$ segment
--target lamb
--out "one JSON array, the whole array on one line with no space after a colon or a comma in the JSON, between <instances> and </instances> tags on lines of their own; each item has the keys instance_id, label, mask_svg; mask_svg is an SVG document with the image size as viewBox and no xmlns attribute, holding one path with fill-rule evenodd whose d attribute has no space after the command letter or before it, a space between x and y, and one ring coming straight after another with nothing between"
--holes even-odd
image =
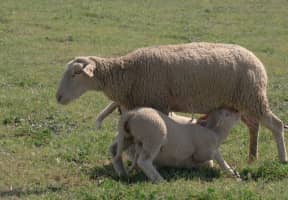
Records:
<instances>
[{"instance_id":1,"label":"lamb","mask_svg":"<svg viewBox=\"0 0 288 200\"><path fill-rule=\"evenodd\" d=\"M129 148L131 145L135 145L135 159L139 168L154 182L163 181L162 177L154 167L153 163L158 166L190 168L201 166L210 160L215 159L221 167L235 177L239 178L238 173L235 173L222 157L219 148L220 144L224 141L233 125L240 119L240 114L236 112L225 109L218 109L210 113L207 120L207 128L196 124L187 124L179 123L170 118L166 115L152 108L138 108L126 113L121 116L118 128L118 134L116 139L113 143L110 148L112 155L112 161L115 171L121 176L127 175L122 159L122 152Z\"/></svg>"},{"instance_id":2,"label":"lamb","mask_svg":"<svg viewBox=\"0 0 288 200\"><path fill-rule=\"evenodd\" d=\"M89 90L103 91L107 97L128 110L138 107L151 107L161 111L166 114L171 111L197 113L205 114L220 107L231 107L240 112L242 120L248 128L250 136L249 153L249 161L257 159L258 153L258 133L260 123L269 129L273 134L277 145L280 162L287 162L287 156L284 138L284 127L282 122L270 109L266 92L267 84L267 75L263 64L253 53L238 45L200 42L186 44L141 48L123 56L111 58L104 58L92 56L76 58L69 63L60 83L56 96L59 103L67 104Z\"/></svg>"}]
</instances>

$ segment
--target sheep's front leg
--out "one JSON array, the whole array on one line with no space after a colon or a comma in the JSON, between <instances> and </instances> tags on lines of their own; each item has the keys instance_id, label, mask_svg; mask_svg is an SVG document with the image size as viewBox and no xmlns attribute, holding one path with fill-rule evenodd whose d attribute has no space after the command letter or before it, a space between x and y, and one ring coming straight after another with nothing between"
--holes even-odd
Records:
<instances>
[{"instance_id":1,"label":"sheep's front leg","mask_svg":"<svg viewBox=\"0 0 288 200\"><path fill-rule=\"evenodd\" d=\"M155 168L153 165L153 161L157 155L160 149L159 147L159 150L151 153L150 151L145 151L147 150L143 149L142 150L137 161L138 166L140 167L145 174L152 182L157 183L163 181L165 181L164 180L157 170Z\"/></svg>"},{"instance_id":2,"label":"sheep's front leg","mask_svg":"<svg viewBox=\"0 0 288 200\"><path fill-rule=\"evenodd\" d=\"M215 155L214 153L214 158L220 166L222 169L230 174L235 178L236 178L237 181L240 181L241 180L240 176L238 172L233 170L227 163L224 159L219 151L220 150L216 150Z\"/></svg>"},{"instance_id":3,"label":"sheep's front leg","mask_svg":"<svg viewBox=\"0 0 288 200\"><path fill-rule=\"evenodd\" d=\"M102 121L110 114L118 107L118 104L114 102L112 102L103 109L96 118L96 129L100 129L102 124Z\"/></svg>"},{"instance_id":4,"label":"sheep's front leg","mask_svg":"<svg viewBox=\"0 0 288 200\"><path fill-rule=\"evenodd\" d=\"M116 157L117 151L117 139L111 144L109 149L112 156L112 161L113 167L116 172L119 176L127 176L128 174L124 166L122 156Z\"/></svg>"}]
</instances>

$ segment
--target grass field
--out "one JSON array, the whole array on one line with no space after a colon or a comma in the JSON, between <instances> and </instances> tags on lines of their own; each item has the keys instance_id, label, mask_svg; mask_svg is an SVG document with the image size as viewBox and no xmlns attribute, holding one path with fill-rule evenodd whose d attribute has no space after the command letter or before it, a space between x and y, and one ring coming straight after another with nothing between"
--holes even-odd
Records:
<instances>
[{"instance_id":1,"label":"grass field","mask_svg":"<svg viewBox=\"0 0 288 200\"><path fill-rule=\"evenodd\" d=\"M142 173L134 173L129 180L118 180L109 162L108 146L114 136L118 117L116 113L106 120L102 129L98 131L94 130L95 116L109 101L102 93L90 92L68 106L56 105L55 94L58 82L67 62L74 57L80 55L90 55L107 56L122 55L136 48L151 45L184 43L198 41L236 43L246 47L255 53L265 64L269 78L268 95L272 109L284 122L288 123L288 25L287 21L288 11L288 0L243 0L233 1L223 0L215 1L205 0L201 1L169 0L98 0L41 0L2 0L0 10L0 199L162 199L288 199L288 166L279 164L277 156L276 146L271 133L263 128L260 133L259 160L251 165L247 164L248 146L248 133L244 125L238 125L221 148L224 156L228 163L239 171L245 180L241 182L236 182L217 169L213 170L187 170L163 169L159 172L169 181L158 185L149 183Z\"/></svg>"}]
</instances>

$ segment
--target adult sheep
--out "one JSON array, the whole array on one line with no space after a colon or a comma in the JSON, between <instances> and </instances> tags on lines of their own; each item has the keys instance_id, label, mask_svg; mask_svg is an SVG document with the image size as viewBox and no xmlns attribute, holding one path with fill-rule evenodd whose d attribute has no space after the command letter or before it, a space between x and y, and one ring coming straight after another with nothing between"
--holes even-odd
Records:
<instances>
[{"instance_id":1,"label":"adult sheep","mask_svg":"<svg viewBox=\"0 0 288 200\"><path fill-rule=\"evenodd\" d=\"M207 113L220 107L231 107L241 112L242 120L248 128L250 135L249 160L257 159L258 133L260 123L272 131L277 144L280 162L286 162L287 158L284 137L283 123L271 111L266 93L267 81L267 75L264 67L260 60L251 52L240 46L231 44L203 43L197 43L141 48L123 56L112 58L90 57L79 57L69 62L61 81L57 93L57 101L62 104L66 104L78 97L88 90L103 91L108 98L130 110L136 107L152 107L166 113L170 111L182 112Z\"/></svg>"}]
</instances>

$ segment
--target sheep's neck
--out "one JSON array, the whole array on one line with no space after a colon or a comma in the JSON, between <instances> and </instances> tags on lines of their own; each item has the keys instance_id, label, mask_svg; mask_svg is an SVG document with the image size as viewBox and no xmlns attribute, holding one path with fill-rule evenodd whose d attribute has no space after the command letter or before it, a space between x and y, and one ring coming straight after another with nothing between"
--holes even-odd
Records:
<instances>
[{"instance_id":1,"label":"sheep's neck","mask_svg":"<svg viewBox=\"0 0 288 200\"><path fill-rule=\"evenodd\" d=\"M117 101L121 100L118 98L126 95L123 95L128 88L130 84L129 83L129 79L124 75L125 71L124 63L121 58L105 58L107 59L103 59L100 68L99 72L95 72L100 74L100 75L96 78L101 80L102 84L103 85L101 89L110 99L115 101L119 103L122 103ZM119 96L119 93L123 93L121 94Z\"/></svg>"}]
</instances>

